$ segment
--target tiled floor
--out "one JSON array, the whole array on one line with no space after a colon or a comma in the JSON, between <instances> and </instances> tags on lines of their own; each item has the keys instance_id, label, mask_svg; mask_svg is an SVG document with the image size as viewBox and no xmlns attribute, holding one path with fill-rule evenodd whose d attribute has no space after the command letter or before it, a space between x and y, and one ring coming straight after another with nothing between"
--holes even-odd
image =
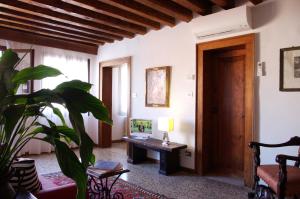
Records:
<instances>
[{"instance_id":1,"label":"tiled floor","mask_svg":"<svg viewBox=\"0 0 300 199\"><path fill-rule=\"evenodd\" d=\"M185 199L246 199L247 195L248 189L242 186L238 186L233 184L224 183L216 180L218 178L205 177L201 177L183 172L181 172L171 176L165 176L158 174L159 164L147 163L136 165L128 164L126 160L127 160L125 144L113 144L112 148L105 149L95 148L93 153L96 155L96 159L113 160L122 162L123 166L131 171L127 174L123 175L123 179L147 189L164 195L172 198ZM39 173L48 173L58 171L60 170L54 154L43 154L36 156L30 156L36 160L37 169Z\"/></svg>"}]
</instances>

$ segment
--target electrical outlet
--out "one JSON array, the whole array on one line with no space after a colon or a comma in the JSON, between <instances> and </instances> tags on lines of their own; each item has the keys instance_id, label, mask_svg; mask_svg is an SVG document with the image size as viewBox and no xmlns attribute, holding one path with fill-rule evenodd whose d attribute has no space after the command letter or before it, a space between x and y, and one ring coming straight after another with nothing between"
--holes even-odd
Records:
<instances>
[{"instance_id":1,"label":"electrical outlet","mask_svg":"<svg viewBox=\"0 0 300 199\"><path fill-rule=\"evenodd\" d=\"M194 95L193 91L189 92L187 94L188 97L193 97Z\"/></svg>"}]
</instances>

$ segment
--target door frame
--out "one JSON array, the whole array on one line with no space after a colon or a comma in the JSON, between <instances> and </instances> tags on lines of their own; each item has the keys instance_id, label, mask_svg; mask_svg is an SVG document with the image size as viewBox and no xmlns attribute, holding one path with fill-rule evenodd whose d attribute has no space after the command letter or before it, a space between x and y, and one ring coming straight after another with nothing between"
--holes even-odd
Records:
<instances>
[{"instance_id":1,"label":"door frame","mask_svg":"<svg viewBox=\"0 0 300 199\"><path fill-rule=\"evenodd\" d=\"M124 57L100 62L99 65L99 99L103 100L102 99L102 95L103 73L103 68L109 67L111 68L118 67L123 64L127 64L128 72L128 88L127 105L128 109L127 114L127 134L129 131L129 126L131 115L131 106L132 108L131 95L132 80L131 65L131 60L132 60L131 56L127 56L129 57ZM101 147L106 147L108 146L103 146L103 143L106 143L101 140L103 137L101 129L102 129L102 123L100 120L98 123L98 146ZM111 143L112 141L113 140L108 141Z\"/></svg>"},{"instance_id":2,"label":"door frame","mask_svg":"<svg viewBox=\"0 0 300 199\"><path fill-rule=\"evenodd\" d=\"M228 38L201 43L198 43L196 47L197 53L196 76L196 121L195 144L196 147L195 152L195 168L197 173L204 176L204 163L203 158L204 154L202 153L204 148L203 143L204 138L203 131L203 74L204 62L203 60L205 51L223 48L238 46L243 45L245 48L246 53L245 58L245 114L245 133L244 166L244 181L245 185L250 186L252 185L253 173L253 160L251 151L248 147L248 143L252 141L254 137L254 72L255 50L255 33L245 35Z\"/></svg>"}]
</instances>

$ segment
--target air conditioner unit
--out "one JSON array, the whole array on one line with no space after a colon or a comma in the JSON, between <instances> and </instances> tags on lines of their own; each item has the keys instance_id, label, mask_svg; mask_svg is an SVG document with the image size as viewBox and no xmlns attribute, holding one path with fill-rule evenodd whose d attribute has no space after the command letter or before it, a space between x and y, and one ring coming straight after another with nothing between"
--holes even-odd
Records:
<instances>
[{"instance_id":1,"label":"air conditioner unit","mask_svg":"<svg viewBox=\"0 0 300 199\"><path fill-rule=\"evenodd\" d=\"M209 15L205 16L201 16L197 18L191 22L192 31L195 35L197 39L202 39L236 32L252 29L252 21L251 8L245 5L239 7L228 10L222 11Z\"/></svg>"}]
</instances>

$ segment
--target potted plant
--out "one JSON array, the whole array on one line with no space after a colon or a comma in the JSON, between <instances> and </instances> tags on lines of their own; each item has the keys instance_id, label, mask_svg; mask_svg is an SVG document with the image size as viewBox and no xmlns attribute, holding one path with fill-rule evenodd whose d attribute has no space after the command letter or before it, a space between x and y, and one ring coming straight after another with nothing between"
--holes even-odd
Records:
<instances>
[{"instance_id":1,"label":"potted plant","mask_svg":"<svg viewBox=\"0 0 300 199\"><path fill-rule=\"evenodd\" d=\"M94 143L85 130L82 114L90 112L96 118L108 124L112 124L108 111L103 103L98 99L89 93L91 84L77 80L70 81L59 84L55 89L44 89L28 94L16 94L18 87L30 80L40 80L47 77L52 77L62 75L60 71L54 68L42 65L26 68L17 72L16 67L21 60L16 53L9 49L4 52L0 59L0 188L9 189L8 180L12 162L23 147L32 139L38 139L50 143L54 148L59 165L63 173L75 181L77 188L77 199L81 199L85 198L87 182L86 168L95 162L95 157L92 152ZM56 116L60 118L62 124L56 124L43 113L46 108L51 109ZM65 119L61 113L60 109L56 108L55 104L63 105L69 112L70 127L66 125ZM69 148L68 143L73 142L77 144L79 148L79 157ZM42 118L46 124L40 122Z\"/></svg>"}]
</instances>

